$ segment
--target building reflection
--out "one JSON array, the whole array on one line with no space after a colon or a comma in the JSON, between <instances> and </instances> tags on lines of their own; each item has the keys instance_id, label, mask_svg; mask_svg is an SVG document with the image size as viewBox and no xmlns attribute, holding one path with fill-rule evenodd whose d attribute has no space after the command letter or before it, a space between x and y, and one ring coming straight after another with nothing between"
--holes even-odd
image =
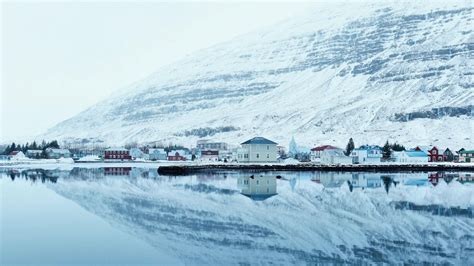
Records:
<instances>
[{"instance_id":1,"label":"building reflection","mask_svg":"<svg viewBox=\"0 0 474 266\"><path fill-rule=\"evenodd\" d=\"M123 177L129 176L132 169L132 167L105 167L104 170L104 175L107 176L125 176Z\"/></svg>"},{"instance_id":2,"label":"building reflection","mask_svg":"<svg viewBox=\"0 0 474 266\"><path fill-rule=\"evenodd\" d=\"M277 194L277 184L275 176L267 175L250 175L248 176L244 176L238 177L237 181L238 187L241 191L241 194L246 196L254 200L264 200L269 198Z\"/></svg>"}]
</instances>

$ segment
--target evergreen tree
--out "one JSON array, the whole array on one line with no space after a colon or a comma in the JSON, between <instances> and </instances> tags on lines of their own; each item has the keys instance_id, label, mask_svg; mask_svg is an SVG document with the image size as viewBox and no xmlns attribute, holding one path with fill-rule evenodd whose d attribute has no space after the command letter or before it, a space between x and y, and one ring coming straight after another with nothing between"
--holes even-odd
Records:
<instances>
[{"instance_id":1,"label":"evergreen tree","mask_svg":"<svg viewBox=\"0 0 474 266\"><path fill-rule=\"evenodd\" d=\"M54 148L59 149L60 147L57 141L58 140L53 140L53 141L49 143L49 146L50 148Z\"/></svg>"},{"instance_id":2,"label":"evergreen tree","mask_svg":"<svg viewBox=\"0 0 474 266\"><path fill-rule=\"evenodd\" d=\"M404 151L405 149L405 147L404 146L397 143L395 143L391 145L391 149L394 151Z\"/></svg>"},{"instance_id":3,"label":"evergreen tree","mask_svg":"<svg viewBox=\"0 0 474 266\"><path fill-rule=\"evenodd\" d=\"M42 140L42 142L40 146L40 150L41 149L43 150L47 148L46 145L46 144L45 140Z\"/></svg>"},{"instance_id":4,"label":"evergreen tree","mask_svg":"<svg viewBox=\"0 0 474 266\"><path fill-rule=\"evenodd\" d=\"M346 147L345 155L348 156L350 155L353 150L354 150L355 146L354 142L352 138L350 138L348 143Z\"/></svg>"},{"instance_id":5,"label":"evergreen tree","mask_svg":"<svg viewBox=\"0 0 474 266\"><path fill-rule=\"evenodd\" d=\"M391 155L391 146L388 141L388 139L383 147L382 152L384 160L385 159L389 159Z\"/></svg>"},{"instance_id":6,"label":"evergreen tree","mask_svg":"<svg viewBox=\"0 0 474 266\"><path fill-rule=\"evenodd\" d=\"M10 151L9 153L16 150L17 148L16 144L14 142L11 144Z\"/></svg>"},{"instance_id":7,"label":"evergreen tree","mask_svg":"<svg viewBox=\"0 0 474 266\"><path fill-rule=\"evenodd\" d=\"M10 145L7 145L3 151L2 154L7 155L10 153Z\"/></svg>"}]
</instances>

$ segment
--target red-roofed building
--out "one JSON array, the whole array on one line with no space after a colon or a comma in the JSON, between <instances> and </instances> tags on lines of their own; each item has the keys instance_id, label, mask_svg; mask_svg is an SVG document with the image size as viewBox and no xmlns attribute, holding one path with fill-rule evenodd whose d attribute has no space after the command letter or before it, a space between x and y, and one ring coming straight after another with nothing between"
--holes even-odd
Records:
<instances>
[{"instance_id":1,"label":"red-roofed building","mask_svg":"<svg viewBox=\"0 0 474 266\"><path fill-rule=\"evenodd\" d=\"M452 152L448 149L441 150L436 147L437 146L430 147L422 146L418 146L414 149L418 151L423 151L427 153L428 157L428 162L435 162L452 161L452 156L453 158Z\"/></svg>"},{"instance_id":2,"label":"red-roofed building","mask_svg":"<svg viewBox=\"0 0 474 266\"><path fill-rule=\"evenodd\" d=\"M321 153L326 150L338 149L340 148L330 145L325 145L321 146L318 146L311 149L311 160L314 161L320 160L321 156Z\"/></svg>"}]
</instances>

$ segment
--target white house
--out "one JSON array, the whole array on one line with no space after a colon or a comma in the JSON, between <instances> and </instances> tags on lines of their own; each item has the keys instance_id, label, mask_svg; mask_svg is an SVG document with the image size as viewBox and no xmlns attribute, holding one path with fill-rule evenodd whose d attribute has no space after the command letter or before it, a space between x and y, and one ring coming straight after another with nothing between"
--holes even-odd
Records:
<instances>
[{"instance_id":1,"label":"white house","mask_svg":"<svg viewBox=\"0 0 474 266\"><path fill-rule=\"evenodd\" d=\"M242 148L238 149L237 160L238 162L255 163L273 162L277 162L277 143L274 142L262 137L255 137L242 143L241 144Z\"/></svg>"},{"instance_id":2,"label":"white house","mask_svg":"<svg viewBox=\"0 0 474 266\"><path fill-rule=\"evenodd\" d=\"M21 160L26 159L26 158L25 154L21 151L13 151L9 154L10 160Z\"/></svg>"},{"instance_id":3,"label":"white house","mask_svg":"<svg viewBox=\"0 0 474 266\"><path fill-rule=\"evenodd\" d=\"M47 147L46 151L48 158L54 159L67 158L71 158L72 156L71 152L67 149L48 148Z\"/></svg>"},{"instance_id":4,"label":"white house","mask_svg":"<svg viewBox=\"0 0 474 266\"><path fill-rule=\"evenodd\" d=\"M134 159L147 159L149 158L148 154L145 154L141 149L137 148L132 148L129 150L130 156Z\"/></svg>"},{"instance_id":5,"label":"white house","mask_svg":"<svg viewBox=\"0 0 474 266\"><path fill-rule=\"evenodd\" d=\"M201 161L218 161L219 159L219 150L202 150L201 153L201 158L200 156Z\"/></svg>"},{"instance_id":6,"label":"white house","mask_svg":"<svg viewBox=\"0 0 474 266\"><path fill-rule=\"evenodd\" d=\"M340 149L334 146L328 145L324 145L322 146L318 146L311 149L310 156L311 161L320 161L321 155L322 152L326 150L335 149Z\"/></svg>"},{"instance_id":7,"label":"white house","mask_svg":"<svg viewBox=\"0 0 474 266\"><path fill-rule=\"evenodd\" d=\"M151 160L167 160L167 152L162 148L150 148L149 150L148 148L148 153L150 161Z\"/></svg>"},{"instance_id":8,"label":"white house","mask_svg":"<svg viewBox=\"0 0 474 266\"><path fill-rule=\"evenodd\" d=\"M341 149L327 149L329 150L324 150L321 154L321 164L352 164L352 158L348 156L345 155L343 150Z\"/></svg>"},{"instance_id":9,"label":"white house","mask_svg":"<svg viewBox=\"0 0 474 266\"><path fill-rule=\"evenodd\" d=\"M394 160L394 162L401 163L428 163L429 157L428 157L426 152L422 151L412 150L407 151L393 152L391 156Z\"/></svg>"},{"instance_id":10,"label":"white house","mask_svg":"<svg viewBox=\"0 0 474 266\"><path fill-rule=\"evenodd\" d=\"M379 146L375 146L365 145L355 149L351 152L351 156L353 160L353 163L360 164L373 164L380 163L383 155L382 154L382 150Z\"/></svg>"},{"instance_id":11,"label":"white house","mask_svg":"<svg viewBox=\"0 0 474 266\"><path fill-rule=\"evenodd\" d=\"M27 150L26 152L26 156L30 158L40 158L42 154L43 151L41 150Z\"/></svg>"}]
</instances>

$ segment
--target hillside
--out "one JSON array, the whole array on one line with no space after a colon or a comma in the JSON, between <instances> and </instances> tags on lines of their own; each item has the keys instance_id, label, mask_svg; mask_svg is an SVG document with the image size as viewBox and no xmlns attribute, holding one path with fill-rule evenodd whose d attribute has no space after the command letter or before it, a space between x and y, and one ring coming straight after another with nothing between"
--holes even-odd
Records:
<instances>
[{"instance_id":1,"label":"hillside","mask_svg":"<svg viewBox=\"0 0 474 266\"><path fill-rule=\"evenodd\" d=\"M473 8L469 1L448 4L427 2L410 6L390 4L337 6L316 10L257 32L251 33L195 53L118 92L108 99L57 125L41 136L48 139L73 140L88 138L105 141L111 145L119 145L134 141L143 142L159 141L193 145L198 138L212 138L237 144L255 135L263 135L285 145L293 135L300 145L323 144L345 145L349 137L354 137L356 145L368 143L381 144L387 139L396 140L406 145L435 144L459 148L474 143L474 59ZM361 10L354 15L353 9Z\"/></svg>"}]
</instances>

